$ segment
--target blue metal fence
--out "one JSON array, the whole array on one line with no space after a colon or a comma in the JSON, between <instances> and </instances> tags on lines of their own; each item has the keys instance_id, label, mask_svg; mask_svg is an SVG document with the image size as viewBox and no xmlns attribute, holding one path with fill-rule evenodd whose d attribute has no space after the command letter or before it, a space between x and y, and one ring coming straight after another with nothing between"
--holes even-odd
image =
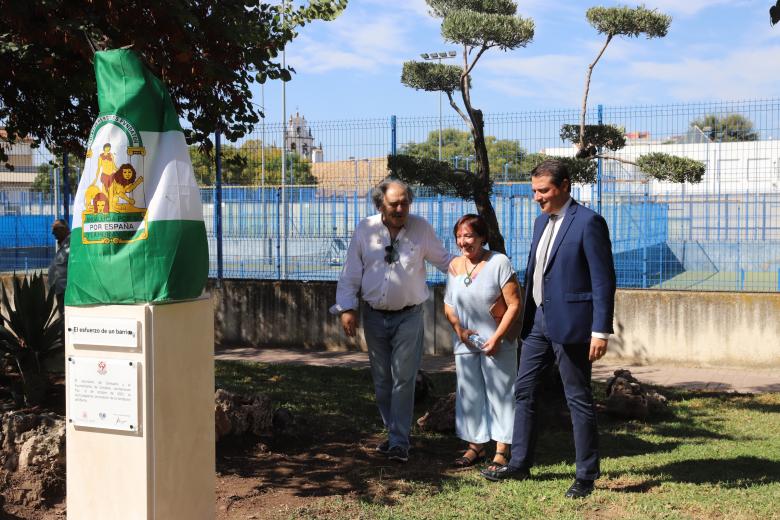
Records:
<instances>
[{"instance_id":1,"label":"blue metal fence","mask_svg":"<svg viewBox=\"0 0 780 520\"><path fill-rule=\"evenodd\" d=\"M780 101L776 100L639 107L601 107L588 118L590 123L602 122L625 127L629 145L616 155L627 160L655 150L705 161L708 171L700 184L677 184L650 180L630 165L603 160L596 184L573 187L575 199L600 211L610 226L619 287L687 290L780 291ZM386 154L406 152L428 141L438 143L438 117L395 117L372 120L310 122L297 115L285 124L265 124L262 131L238 143L221 144L223 156L230 146L248 158L240 172L226 163L195 172L202 184L202 198L212 261L211 277L319 280L337 280L352 232L360 219L375 212L369 196L370 188L386 175ZM533 221L539 212L531 197L526 160L528 154L571 155L574 149L558 137L561 124L577 122L577 110L485 115L486 134L492 137L491 172L496 182L492 199L506 243L507 252L519 272L525 267ZM44 195L21 188L0 191L0 267L5 270L44 267L53 251L48 222L59 214L53 194ZM474 211L473 203L419 189L412 210L429 220L449 249L456 251L451 228L461 214ZM448 130L466 131L460 118L444 117L444 159L469 169L474 162L462 135ZM708 115L722 117L737 113L753 124L752 132L734 140L722 130L696 125ZM263 140L297 146L286 160L288 172L317 183L279 186L279 148ZM218 176L241 180L242 186L215 186ZM439 283L444 277L431 269L428 280Z\"/></svg>"}]
</instances>

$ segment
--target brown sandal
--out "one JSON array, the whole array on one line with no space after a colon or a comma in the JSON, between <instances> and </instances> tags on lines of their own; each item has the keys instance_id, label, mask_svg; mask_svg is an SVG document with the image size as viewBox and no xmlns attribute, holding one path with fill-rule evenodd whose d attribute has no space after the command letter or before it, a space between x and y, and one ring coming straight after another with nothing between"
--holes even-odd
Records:
<instances>
[{"instance_id":1,"label":"brown sandal","mask_svg":"<svg viewBox=\"0 0 780 520\"><path fill-rule=\"evenodd\" d=\"M485 456L485 449L483 448L478 451L470 446L464 453L463 455L459 457L454 460L453 465L458 468L465 468L470 467L484 460ZM473 459L466 456L470 453L468 452L472 452L476 455Z\"/></svg>"},{"instance_id":2,"label":"brown sandal","mask_svg":"<svg viewBox=\"0 0 780 520\"><path fill-rule=\"evenodd\" d=\"M501 451L496 451L492 463L488 467L489 470L496 470L508 464L510 460L509 453ZM500 456L504 461L503 464L495 459Z\"/></svg>"}]
</instances>

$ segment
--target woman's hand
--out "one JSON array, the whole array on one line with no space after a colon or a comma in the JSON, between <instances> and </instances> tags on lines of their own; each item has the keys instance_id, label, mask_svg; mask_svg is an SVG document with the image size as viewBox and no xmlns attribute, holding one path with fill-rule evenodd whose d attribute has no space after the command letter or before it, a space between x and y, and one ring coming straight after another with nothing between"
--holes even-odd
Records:
<instances>
[{"instance_id":1,"label":"woman's hand","mask_svg":"<svg viewBox=\"0 0 780 520\"><path fill-rule=\"evenodd\" d=\"M477 332L471 329L461 329L459 326L456 331L459 338L462 342L475 348L477 347L468 340L469 336L473 334L477 334Z\"/></svg>"},{"instance_id":2,"label":"woman's hand","mask_svg":"<svg viewBox=\"0 0 780 520\"><path fill-rule=\"evenodd\" d=\"M498 353L500 348L501 338L499 338L494 335L487 339L482 349L482 350L486 356L493 356Z\"/></svg>"}]
</instances>

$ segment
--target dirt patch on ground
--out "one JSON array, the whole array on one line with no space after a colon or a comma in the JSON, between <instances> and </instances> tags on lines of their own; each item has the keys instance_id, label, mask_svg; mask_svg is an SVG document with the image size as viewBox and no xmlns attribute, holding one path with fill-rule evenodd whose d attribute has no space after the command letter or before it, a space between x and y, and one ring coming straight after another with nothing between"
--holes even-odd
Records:
<instances>
[{"instance_id":1,"label":"dirt patch on ground","mask_svg":"<svg viewBox=\"0 0 780 520\"><path fill-rule=\"evenodd\" d=\"M438 492L444 482L457 473L448 468L448 462L456 456L460 445L456 440L436 441L426 438L414 438L409 463L403 464L390 461L375 451L375 446L384 439L377 434L355 439L355 433L345 433L281 440L266 438L225 439L217 445L216 516L217 520L240 519L273 519L306 517L308 508L315 508L317 518L343 518L356 516L358 503L363 502L393 505L401 497L411 492L410 481L429 484L432 493ZM5 481L3 487L7 499L0 512L0 518L6 520L61 520L65 518L65 502L24 506L12 504L12 492L24 484L23 474L18 473L14 482Z\"/></svg>"},{"instance_id":2,"label":"dirt patch on ground","mask_svg":"<svg viewBox=\"0 0 780 520\"><path fill-rule=\"evenodd\" d=\"M341 518L348 516L352 505L362 502L392 505L402 496L412 491L408 481L427 483L435 493L452 474L446 462L454 457L458 445L454 442L434 442L423 439L414 440L408 463L402 464L390 461L375 451L375 447L383 438L372 436L347 443L345 436L335 436L315 443L298 440L294 447L285 442L278 445L261 443L240 446L235 444L218 447L217 466L217 520L257 518L295 518L305 516L307 508L317 503L317 516L321 518L331 516Z\"/></svg>"}]
</instances>

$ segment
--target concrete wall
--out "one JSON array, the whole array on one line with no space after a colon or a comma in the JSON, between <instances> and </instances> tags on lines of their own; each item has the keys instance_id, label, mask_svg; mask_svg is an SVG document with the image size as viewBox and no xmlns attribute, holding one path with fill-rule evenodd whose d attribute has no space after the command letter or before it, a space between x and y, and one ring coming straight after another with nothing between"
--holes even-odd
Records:
<instances>
[{"instance_id":1,"label":"concrete wall","mask_svg":"<svg viewBox=\"0 0 780 520\"><path fill-rule=\"evenodd\" d=\"M616 306L615 334L611 340L609 358L613 361L648 363L675 363L706 366L780 366L780 293L734 293L632 290L618 290ZM223 280L219 287L212 279L209 286L216 309L215 325L217 341L225 345L290 346L330 350L366 350L362 335L353 341L344 335L337 317L326 312L335 300L335 282L284 282L241 280ZM425 351L430 354L448 355L452 353L451 330L442 313L443 287L434 287L432 297L425 303Z\"/></svg>"},{"instance_id":2,"label":"concrete wall","mask_svg":"<svg viewBox=\"0 0 780 520\"><path fill-rule=\"evenodd\" d=\"M779 367L780 361L780 293L751 293L619 290L616 299L615 335L609 347L615 357L640 363L673 362L702 365Z\"/></svg>"},{"instance_id":3,"label":"concrete wall","mask_svg":"<svg viewBox=\"0 0 780 520\"><path fill-rule=\"evenodd\" d=\"M615 333L610 342L609 360L628 363L677 363L696 366L739 366L780 367L780 293L745 293L637 290L618 290L616 302ZM224 280L219 284L210 279L209 286L215 309L215 335L217 343L225 346L242 345L302 347L317 350L366 350L361 329L356 339L348 339L342 331L338 317L329 314L328 309L335 301L336 282L286 282L255 280ZM452 351L451 329L442 312L443 286L432 288L432 296L425 304L425 350L427 354L450 355ZM3 275L0 279L12 299L10 276Z\"/></svg>"}]
</instances>

